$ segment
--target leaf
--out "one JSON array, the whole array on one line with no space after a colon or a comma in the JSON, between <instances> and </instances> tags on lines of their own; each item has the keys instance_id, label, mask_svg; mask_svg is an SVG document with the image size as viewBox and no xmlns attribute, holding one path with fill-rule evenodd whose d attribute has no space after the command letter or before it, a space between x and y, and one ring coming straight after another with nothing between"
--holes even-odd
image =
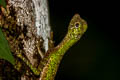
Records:
<instances>
[{"instance_id":1,"label":"leaf","mask_svg":"<svg viewBox=\"0 0 120 80\"><path fill-rule=\"evenodd\" d=\"M6 9L6 4L5 0L0 0L0 5Z\"/></svg>"},{"instance_id":2,"label":"leaf","mask_svg":"<svg viewBox=\"0 0 120 80\"><path fill-rule=\"evenodd\" d=\"M12 64L14 65L15 63L14 57L13 57L8 44L7 39L6 41L5 37L2 32L1 27L0 29L0 58L3 59L7 60L8 61Z\"/></svg>"}]
</instances>

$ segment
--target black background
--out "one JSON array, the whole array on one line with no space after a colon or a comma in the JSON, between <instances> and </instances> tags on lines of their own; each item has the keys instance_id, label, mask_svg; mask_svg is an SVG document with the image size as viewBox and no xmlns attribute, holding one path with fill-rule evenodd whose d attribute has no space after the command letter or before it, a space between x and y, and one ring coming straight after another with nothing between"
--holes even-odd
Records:
<instances>
[{"instance_id":1,"label":"black background","mask_svg":"<svg viewBox=\"0 0 120 80\"><path fill-rule=\"evenodd\" d=\"M49 0L50 21L52 29L54 33L54 37L55 45L58 45L64 37L67 32L68 25L70 20L75 13L79 13L81 17L87 21L88 25L88 29L79 42L78 42L68 50L63 59L61 63L55 79L56 80L120 80L120 64L119 60L120 56L119 47L119 25L116 24L120 21L116 19L118 18L119 19L117 15L119 10L117 6L117 3L115 3L112 1L101 1L95 0L97 1L77 0Z\"/></svg>"}]
</instances>

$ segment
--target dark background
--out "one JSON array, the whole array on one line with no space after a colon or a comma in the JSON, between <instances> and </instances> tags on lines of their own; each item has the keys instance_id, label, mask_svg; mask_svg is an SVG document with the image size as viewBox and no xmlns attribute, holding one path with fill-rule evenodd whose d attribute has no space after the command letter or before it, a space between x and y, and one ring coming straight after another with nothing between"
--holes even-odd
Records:
<instances>
[{"instance_id":1,"label":"dark background","mask_svg":"<svg viewBox=\"0 0 120 80\"><path fill-rule=\"evenodd\" d=\"M120 64L119 60L120 56L119 47L119 25L116 25L118 20L114 18L118 18L119 19L117 15L117 11L119 11L119 8L116 12L117 7L117 3L116 5L112 0L112 2L98 1L76 0L49 0L50 16L50 18L52 29L54 33L54 37L55 45L58 45L64 37L67 32L68 25L70 20L75 13L79 13L81 17L87 21L88 25L88 29L79 42L78 42L68 50L63 59L61 63L55 79L56 80L120 80Z\"/></svg>"}]
</instances>

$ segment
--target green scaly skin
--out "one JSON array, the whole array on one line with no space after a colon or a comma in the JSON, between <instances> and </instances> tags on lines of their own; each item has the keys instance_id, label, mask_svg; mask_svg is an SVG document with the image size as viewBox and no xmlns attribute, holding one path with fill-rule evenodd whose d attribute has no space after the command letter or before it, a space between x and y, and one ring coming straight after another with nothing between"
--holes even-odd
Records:
<instances>
[{"instance_id":1,"label":"green scaly skin","mask_svg":"<svg viewBox=\"0 0 120 80\"><path fill-rule=\"evenodd\" d=\"M64 39L63 40L59 45L54 48L50 50L48 50L48 51L43 59L40 64L38 68L38 69L32 67L32 66L28 61L23 58L22 59L22 55L20 58L25 62L26 62L26 63L31 69L35 75L40 75L40 80L54 80L54 78L56 74L58 67L62 58L67 50L74 44L78 41L87 29L87 23L81 18L80 18L79 14L75 14L72 19L70 23L68 28L68 32Z\"/></svg>"},{"instance_id":2,"label":"green scaly skin","mask_svg":"<svg viewBox=\"0 0 120 80\"><path fill-rule=\"evenodd\" d=\"M23 60L32 71L35 75L40 75L40 69L38 69L32 66L32 65L27 59L23 57L21 53L17 55L17 57ZM13 66L19 71L19 66L17 65Z\"/></svg>"}]
</instances>

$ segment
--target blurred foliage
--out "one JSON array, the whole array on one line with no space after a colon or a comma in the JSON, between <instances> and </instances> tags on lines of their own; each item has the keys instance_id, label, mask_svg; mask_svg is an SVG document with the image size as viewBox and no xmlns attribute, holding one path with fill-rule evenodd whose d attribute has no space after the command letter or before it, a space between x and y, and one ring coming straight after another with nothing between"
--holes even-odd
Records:
<instances>
[{"instance_id":1,"label":"blurred foliage","mask_svg":"<svg viewBox=\"0 0 120 80\"><path fill-rule=\"evenodd\" d=\"M6 8L6 4L5 0L0 0L0 6L4 7L5 8Z\"/></svg>"},{"instance_id":2,"label":"blurred foliage","mask_svg":"<svg viewBox=\"0 0 120 80\"><path fill-rule=\"evenodd\" d=\"M3 59L7 60L8 61L12 64L14 65L15 63L14 58L11 53L10 50L7 40L6 41L5 37L2 32L1 27L0 29L0 58Z\"/></svg>"}]
</instances>

